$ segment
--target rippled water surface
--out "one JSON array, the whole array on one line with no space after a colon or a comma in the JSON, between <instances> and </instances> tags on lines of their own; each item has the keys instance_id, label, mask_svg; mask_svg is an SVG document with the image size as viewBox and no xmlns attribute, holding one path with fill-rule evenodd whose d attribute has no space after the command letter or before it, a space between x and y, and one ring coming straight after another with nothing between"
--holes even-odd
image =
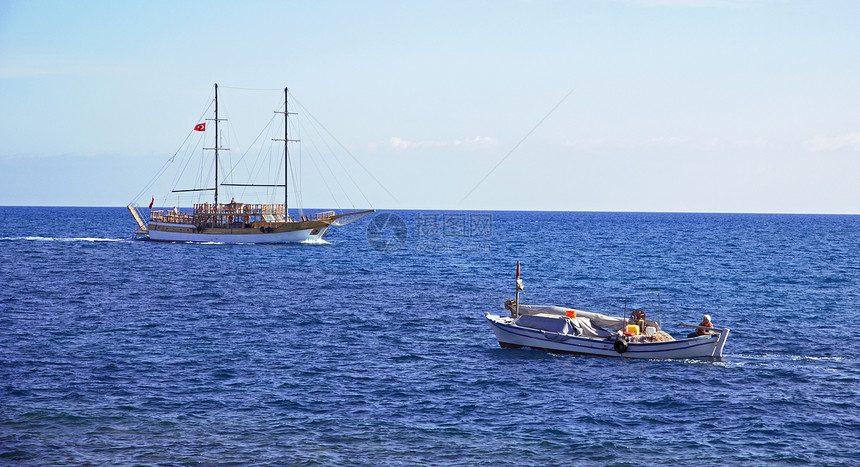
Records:
<instances>
[{"instance_id":1,"label":"rippled water surface","mask_svg":"<svg viewBox=\"0 0 860 467\"><path fill-rule=\"evenodd\" d=\"M860 424L860 216L393 211L406 225L407 238L383 227L367 239L370 218L333 230L323 245L211 245L159 243L129 239L134 223L123 208L1 208L0 220L0 464L140 464L415 465L853 464ZM547 354L539 351L500 349L482 314L504 312L500 303L512 294L515 261L522 260L526 303L562 305L613 314L623 312L625 293L660 290L663 327L677 337L689 331L676 323L697 323L704 312L732 331L722 361L641 361ZM653 295L638 295L630 300L653 302Z\"/></svg>"}]
</instances>

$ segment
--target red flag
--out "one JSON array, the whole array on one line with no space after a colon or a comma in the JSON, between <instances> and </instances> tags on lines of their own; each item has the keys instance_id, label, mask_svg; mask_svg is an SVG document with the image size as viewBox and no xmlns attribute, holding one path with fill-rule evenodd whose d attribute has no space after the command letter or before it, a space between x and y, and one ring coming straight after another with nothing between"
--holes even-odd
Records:
<instances>
[{"instance_id":1,"label":"red flag","mask_svg":"<svg viewBox=\"0 0 860 467\"><path fill-rule=\"evenodd\" d=\"M205 131L205 127L206 123L199 123L201 124L197 124L194 128L194 131Z\"/></svg>"},{"instance_id":2,"label":"red flag","mask_svg":"<svg viewBox=\"0 0 860 467\"><path fill-rule=\"evenodd\" d=\"M518 260L517 264L516 277L519 278L520 274L520 264Z\"/></svg>"},{"instance_id":3,"label":"red flag","mask_svg":"<svg viewBox=\"0 0 860 467\"><path fill-rule=\"evenodd\" d=\"M151 210L153 206L154 202L154 197L153 197L149 205L149 209Z\"/></svg>"}]
</instances>

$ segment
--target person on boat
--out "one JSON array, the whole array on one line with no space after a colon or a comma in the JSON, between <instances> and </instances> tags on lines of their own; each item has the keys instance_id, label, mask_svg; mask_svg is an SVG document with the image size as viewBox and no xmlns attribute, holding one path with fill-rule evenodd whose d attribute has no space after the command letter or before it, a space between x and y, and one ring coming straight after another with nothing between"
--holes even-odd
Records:
<instances>
[{"instance_id":1,"label":"person on boat","mask_svg":"<svg viewBox=\"0 0 860 467\"><path fill-rule=\"evenodd\" d=\"M631 312L630 318L630 322L639 326L640 331L644 333L645 327L654 327L656 331L660 331L661 328L657 322L652 320L646 319L646 315L644 310L638 309Z\"/></svg>"},{"instance_id":2,"label":"person on boat","mask_svg":"<svg viewBox=\"0 0 860 467\"><path fill-rule=\"evenodd\" d=\"M516 300L506 300L505 303L505 308L509 310L512 318L516 318L518 317L516 313L516 307L517 303Z\"/></svg>"},{"instance_id":3,"label":"person on boat","mask_svg":"<svg viewBox=\"0 0 860 467\"><path fill-rule=\"evenodd\" d=\"M714 332L708 329L698 328L686 337L691 338L702 336L715 334ZM706 314L703 317L703 321L698 325L704 327L709 327L709 328L713 327L710 316Z\"/></svg>"}]
</instances>

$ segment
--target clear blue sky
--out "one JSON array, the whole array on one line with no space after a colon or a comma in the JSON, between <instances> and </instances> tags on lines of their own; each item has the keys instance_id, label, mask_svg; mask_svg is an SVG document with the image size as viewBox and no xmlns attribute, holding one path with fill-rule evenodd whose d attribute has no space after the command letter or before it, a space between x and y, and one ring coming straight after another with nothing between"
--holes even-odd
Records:
<instances>
[{"instance_id":1,"label":"clear blue sky","mask_svg":"<svg viewBox=\"0 0 860 467\"><path fill-rule=\"evenodd\" d=\"M860 1L676 0L392 2L239 2L9 1L0 2L0 205L123 206L135 196L179 144L198 117L213 84L252 88L281 88L286 85L397 199L365 176L364 190L376 208L751 212L860 213ZM485 176L572 90L570 96L484 180ZM227 94L235 108L256 105L255 98ZM308 193L306 205L327 204ZM269 104L254 110L271 116Z\"/></svg>"}]
</instances>

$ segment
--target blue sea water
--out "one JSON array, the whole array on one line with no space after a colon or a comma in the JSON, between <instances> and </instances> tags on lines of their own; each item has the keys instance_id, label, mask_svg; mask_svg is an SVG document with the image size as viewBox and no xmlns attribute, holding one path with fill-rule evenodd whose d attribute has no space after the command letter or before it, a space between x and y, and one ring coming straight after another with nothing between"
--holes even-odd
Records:
<instances>
[{"instance_id":1,"label":"blue sea water","mask_svg":"<svg viewBox=\"0 0 860 467\"><path fill-rule=\"evenodd\" d=\"M388 211L406 229L367 229L374 217L332 230L325 244L281 245L170 244L130 239L134 223L124 208L0 208L0 465L244 465L781 465L786 464L857 465L860 400L860 216L502 212ZM522 303L554 304L613 314L623 313L625 294L659 290L663 328L678 337L690 331L676 323L698 323L706 312L718 326L732 328L723 360L625 360L499 348L483 313L503 314L502 301L513 294L515 261L520 260L526 287ZM654 295L630 295L632 302L654 306Z\"/></svg>"}]
</instances>

